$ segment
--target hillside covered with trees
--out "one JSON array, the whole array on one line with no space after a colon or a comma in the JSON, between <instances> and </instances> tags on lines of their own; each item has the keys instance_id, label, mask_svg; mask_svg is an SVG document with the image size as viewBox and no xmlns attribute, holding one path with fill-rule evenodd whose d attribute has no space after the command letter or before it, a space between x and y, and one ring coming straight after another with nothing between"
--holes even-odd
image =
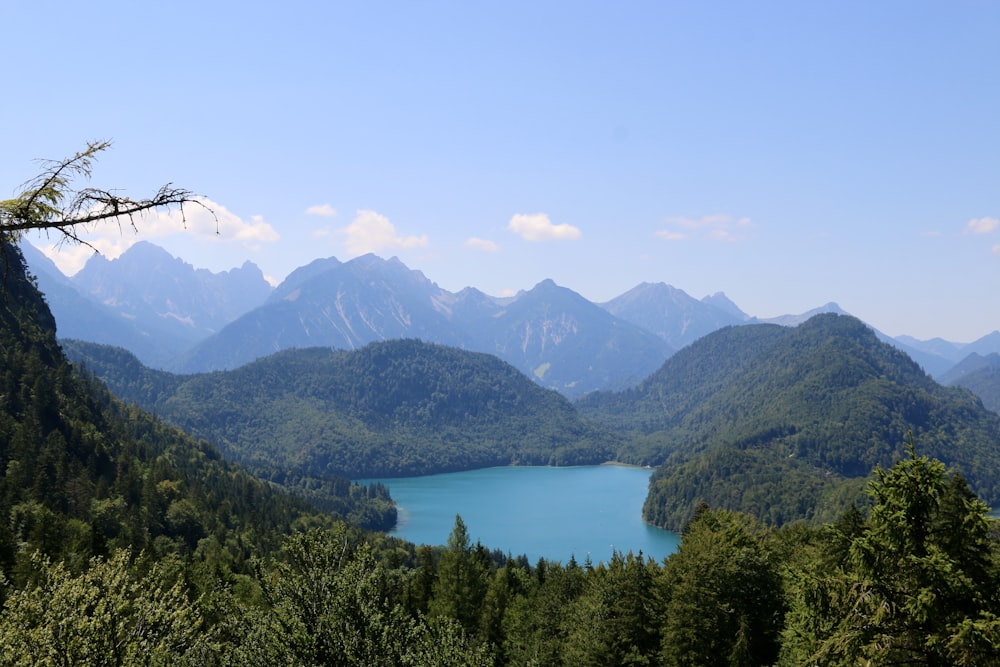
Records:
<instances>
[{"instance_id":1,"label":"hillside covered with trees","mask_svg":"<svg viewBox=\"0 0 1000 667\"><path fill-rule=\"evenodd\" d=\"M942 387L925 374L909 357L879 340L862 322L850 317L824 313L792 329L768 324L727 328L704 337L668 360L659 371L631 391L594 394L578 403L582 415L631 436L619 454L619 460L657 466L644 512L647 521L678 530L689 520L699 503L746 512L774 525L796 520L828 521L862 498L867 477L875 466L889 467L902 456L901 444L911 432L923 450L958 470L990 505L1000 500L1000 420L965 389Z\"/></svg>"},{"instance_id":2,"label":"hillside covered with trees","mask_svg":"<svg viewBox=\"0 0 1000 667\"><path fill-rule=\"evenodd\" d=\"M326 480L330 475L354 478L406 476L506 465L568 465L601 463L613 459L617 442L610 432L585 422L567 400L554 391L542 389L510 365L490 355L411 340L372 343L356 351L336 351L324 348L284 351L232 371L180 376L146 369L123 350L75 342L65 344L69 355L103 380L122 398L132 401L193 434L218 444L228 458L242 462L257 474L293 487L305 480Z\"/></svg>"},{"instance_id":3,"label":"hillside covered with trees","mask_svg":"<svg viewBox=\"0 0 1000 667\"><path fill-rule=\"evenodd\" d=\"M105 555L119 547L145 551L156 557L210 553L228 563L242 563L261 550L273 549L295 521L313 521L316 511L225 462L217 450L112 397L107 389L76 374L56 343L53 322L39 294L25 278L17 249L4 245L0 268L0 435L0 518L0 568L16 581L23 581L35 550L55 559L70 559L78 566L94 555Z\"/></svg>"},{"instance_id":4,"label":"hillside covered with trees","mask_svg":"<svg viewBox=\"0 0 1000 667\"><path fill-rule=\"evenodd\" d=\"M147 369L124 350L67 341L67 354L110 385L116 394L221 447L227 457L247 465L257 475L322 500L330 484L345 477L402 476L513 464L542 465L592 464L610 460L656 467L644 512L647 522L680 531L700 503L747 513L775 526L802 519L815 523L832 520L852 504L863 502L867 479L875 465L890 466L902 455L901 444L910 432L929 453L962 472L976 491L992 505L1000 493L1000 420L965 389L941 387L898 349L879 341L871 330L853 317L824 313L797 327L752 325L722 329L683 349L637 388L617 393L595 393L573 405L554 392L540 389L518 371L493 357L411 340L385 341L351 352L316 348L281 352L234 371L182 376Z\"/></svg>"},{"instance_id":5,"label":"hillside covered with trees","mask_svg":"<svg viewBox=\"0 0 1000 667\"><path fill-rule=\"evenodd\" d=\"M972 353L942 378L942 382L949 385L965 387L979 396L986 408L1000 414L1000 354L994 353L985 356Z\"/></svg>"}]
</instances>

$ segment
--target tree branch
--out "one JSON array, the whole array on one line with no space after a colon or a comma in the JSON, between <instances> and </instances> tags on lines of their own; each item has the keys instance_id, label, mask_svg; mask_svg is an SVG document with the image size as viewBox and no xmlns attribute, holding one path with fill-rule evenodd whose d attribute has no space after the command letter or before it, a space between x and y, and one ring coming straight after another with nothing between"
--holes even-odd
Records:
<instances>
[{"instance_id":1,"label":"tree branch","mask_svg":"<svg viewBox=\"0 0 1000 667\"><path fill-rule=\"evenodd\" d=\"M62 234L65 241L90 245L80 238L78 229L100 222L112 220L117 222L120 229L124 218L128 218L128 224L137 232L136 218L156 209L179 206L185 227L184 204L194 204L206 209L215 217L218 231L218 220L214 211L189 190L174 187L169 183L161 187L157 193L148 199L134 199L96 188L71 189L70 184L74 177L90 178L92 163L96 154L110 147L110 141L90 142L86 149L63 161L44 161L49 166L39 176L22 186L23 192L12 200L0 201L0 241L17 240L23 232L29 230L56 231ZM63 208L62 203L68 198L70 203Z\"/></svg>"}]
</instances>

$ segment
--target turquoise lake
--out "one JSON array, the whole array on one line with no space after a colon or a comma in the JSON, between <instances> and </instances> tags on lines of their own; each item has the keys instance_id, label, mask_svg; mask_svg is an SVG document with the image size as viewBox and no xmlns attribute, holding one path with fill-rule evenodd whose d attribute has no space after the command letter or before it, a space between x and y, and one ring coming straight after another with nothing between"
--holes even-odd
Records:
<instances>
[{"instance_id":1,"label":"turquoise lake","mask_svg":"<svg viewBox=\"0 0 1000 667\"><path fill-rule=\"evenodd\" d=\"M515 556L525 554L533 564L539 557L566 563L572 555L581 563L589 556L594 563L609 560L613 551L642 553L659 561L677 550L680 538L674 533L649 526L642 521L641 512L651 471L643 468L607 465L572 467L503 467L409 478L395 478L363 481L380 481L388 487L399 508L398 526L391 534L419 544L444 545L454 526L456 514L461 515L473 542L478 541L491 550L498 548Z\"/></svg>"}]
</instances>

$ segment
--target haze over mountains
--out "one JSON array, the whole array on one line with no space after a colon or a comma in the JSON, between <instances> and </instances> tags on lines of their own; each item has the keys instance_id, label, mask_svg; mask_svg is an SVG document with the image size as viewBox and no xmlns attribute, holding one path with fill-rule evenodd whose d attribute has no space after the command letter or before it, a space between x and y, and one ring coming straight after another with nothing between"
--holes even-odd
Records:
<instances>
[{"instance_id":1,"label":"haze over mountains","mask_svg":"<svg viewBox=\"0 0 1000 667\"><path fill-rule=\"evenodd\" d=\"M193 345L222 329L227 323L263 302L272 290L257 265L247 262L242 267L219 273L196 269L151 243L139 242L114 261L95 254L80 272L68 279L48 258L29 244L21 244L26 261L50 307L57 316L59 336L121 346L131 351L150 366L164 367Z\"/></svg>"},{"instance_id":2,"label":"haze over mountains","mask_svg":"<svg viewBox=\"0 0 1000 667\"><path fill-rule=\"evenodd\" d=\"M369 254L343 263L334 258L319 259L292 272L281 285L272 289L257 266L249 262L238 268L217 274L191 266L151 243L141 242L113 261L96 254L78 274L67 279L42 253L25 243L25 257L59 324L59 336L125 347L148 366L186 373L235 368L284 349L320 346L355 350L373 341L412 338L497 355L542 385L574 399L596 390L615 390L637 385L679 349L722 327L768 321L792 327L820 312L845 313L833 302L803 314L763 320L748 315L721 293L697 300L682 290L663 283L643 283L607 303L596 304L548 279L512 298L494 298L470 287L452 294L395 258L387 260ZM878 335L903 350L935 377L941 377L970 354L1000 353L1000 331L968 344Z\"/></svg>"}]
</instances>

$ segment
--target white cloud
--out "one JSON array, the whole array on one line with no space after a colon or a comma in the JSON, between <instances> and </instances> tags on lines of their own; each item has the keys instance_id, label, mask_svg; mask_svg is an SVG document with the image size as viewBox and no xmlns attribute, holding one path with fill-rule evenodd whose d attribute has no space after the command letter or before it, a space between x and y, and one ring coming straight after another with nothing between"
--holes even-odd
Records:
<instances>
[{"instance_id":1,"label":"white cloud","mask_svg":"<svg viewBox=\"0 0 1000 667\"><path fill-rule=\"evenodd\" d=\"M184 234L196 237L207 237L224 241L237 240L242 242L269 243L278 241L280 237L276 231L258 215L253 216L247 221L228 210L224 205L203 198L198 200L202 205L187 205L182 209L178 208L151 214L136 223L140 234L145 239L171 236L177 234ZM116 225L103 225L98 235L108 237L119 233ZM122 230L127 229L128 220L122 222Z\"/></svg>"},{"instance_id":2,"label":"white cloud","mask_svg":"<svg viewBox=\"0 0 1000 667\"><path fill-rule=\"evenodd\" d=\"M508 229L528 241L563 240L574 240L580 238L582 232L577 228L568 224L553 224L547 215L539 213L530 215L522 214L517 214L512 217L508 225Z\"/></svg>"},{"instance_id":3,"label":"white cloud","mask_svg":"<svg viewBox=\"0 0 1000 667\"><path fill-rule=\"evenodd\" d=\"M254 215L247 221L228 210L225 206L207 199L199 199L202 205L187 205L182 209L178 208L151 214L136 222L139 234L143 239L168 237L178 234L184 234L195 237L209 238L221 241L239 241L245 245L277 242L281 237L260 215ZM100 230L95 231L96 237L109 238L118 237L119 228L111 224L102 226ZM120 226L123 231L129 229L127 220Z\"/></svg>"},{"instance_id":4,"label":"white cloud","mask_svg":"<svg viewBox=\"0 0 1000 667\"><path fill-rule=\"evenodd\" d=\"M966 224L964 234L986 234L995 231L1000 225L1000 219L988 217L977 218L972 219Z\"/></svg>"},{"instance_id":5,"label":"white cloud","mask_svg":"<svg viewBox=\"0 0 1000 667\"><path fill-rule=\"evenodd\" d=\"M667 229L657 231L656 236L669 240L678 240L686 238L705 238L709 240L723 242L737 242L750 238L754 225L749 217L736 218L726 214L704 215L700 218L678 217L666 218Z\"/></svg>"},{"instance_id":6,"label":"white cloud","mask_svg":"<svg viewBox=\"0 0 1000 667\"><path fill-rule=\"evenodd\" d=\"M992 254L999 256L1000 256L1000 244L998 244L993 246L992 250Z\"/></svg>"},{"instance_id":7,"label":"white cloud","mask_svg":"<svg viewBox=\"0 0 1000 667\"><path fill-rule=\"evenodd\" d=\"M248 242L276 242L281 238L274 229L259 215L252 215L250 224L244 223L237 218L233 218L240 223L236 225L227 224L233 220L229 220L225 226L220 223L219 235L224 237L229 236L237 240Z\"/></svg>"},{"instance_id":8,"label":"white cloud","mask_svg":"<svg viewBox=\"0 0 1000 667\"><path fill-rule=\"evenodd\" d=\"M347 237L345 242L349 252L354 255L360 255L370 252L376 252L386 249L424 247L429 243L427 235L402 237L398 235L394 226L385 216L369 210L359 210L351 224L341 230Z\"/></svg>"},{"instance_id":9,"label":"white cloud","mask_svg":"<svg viewBox=\"0 0 1000 667\"><path fill-rule=\"evenodd\" d=\"M489 252L497 252L500 248L498 244L490 240L471 237L464 242L466 247L472 248Z\"/></svg>"},{"instance_id":10,"label":"white cloud","mask_svg":"<svg viewBox=\"0 0 1000 667\"><path fill-rule=\"evenodd\" d=\"M323 217L335 217L337 214L336 210L329 204L322 204L308 207L305 212L307 215L311 215Z\"/></svg>"}]
</instances>

